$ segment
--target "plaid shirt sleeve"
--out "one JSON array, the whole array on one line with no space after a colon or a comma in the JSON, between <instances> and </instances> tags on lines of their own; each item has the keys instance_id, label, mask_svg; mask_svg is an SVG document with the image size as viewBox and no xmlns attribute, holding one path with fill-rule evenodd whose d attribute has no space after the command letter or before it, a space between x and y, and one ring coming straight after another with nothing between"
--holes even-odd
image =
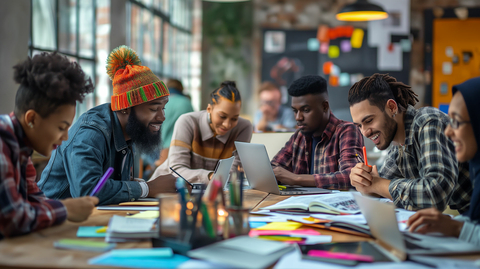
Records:
<instances>
[{"instance_id":1,"label":"plaid shirt sleeve","mask_svg":"<svg viewBox=\"0 0 480 269\"><path fill-rule=\"evenodd\" d=\"M291 172L293 172L293 159L292 161L293 154L293 150L294 144L297 136L296 134L298 133L294 133L289 140L285 145L275 156L272 160L271 163L272 166L275 167L279 166Z\"/></svg>"},{"instance_id":2,"label":"plaid shirt sleeve","mask_svg":"<svg viewBox=\"0 0 480 269\"><path fill-rule=\"evenodd\" d=\"M63 222L66 218L67 214L65 208L61 202L52 200L47 200L43 194L35 183L34 168L30 159L28 160L26 178L17 183L16 179L16 173L20 174L10 158L11 154L10 147L0 139L0 236L6 236L6 237L23 234L51 226ZM19 191L24 190L27 194L26 200Z\"/></svg>"},{"instance_id":3,"label":"plaid shirt sleeve","mask_svg":"<svg viewBox=\"0 0 480 269\"><path fill-rule=\"evenodd\" d=\"M316 180L317 187L334 189L347 190L352 187L349 176L352 168L358 163L356 153L363 161L363 154L362 149L364 145L363 137L358 127L352 124L349 124L344 126L341 130L339 130L338 140L330 141L330 143L338 143L339 151L339 158L332 158L332 161L338 162L338 171L330 173L320 174L314 174L315 182Z\"/></svg>"},{"instance_id":4,"label":"plaid shirt sleeve","mask_svg":"<svg viewBox=\"0 0 480 269\"><path fill-rule=\"evenodd\" d=\"M416 156L411 156L400 147L399 150L400 159L405 162L402 165L407 174L417 166L420 176L419 178L398 178L399 172L395 156L389 155L385 163L380 172L380 176L392 180L389 186L389 191L393 199L394 205L410 210L416 210L427 208L434 207L441 211L445 210L456 183L458 174L458 163L455 156L452 142L448 140L443 131L445 127L440 120L430 120L418 130L418 137L412 146L415 148ZM402 154L408 154L403 157Z\"/></svg>"}]
</instances>

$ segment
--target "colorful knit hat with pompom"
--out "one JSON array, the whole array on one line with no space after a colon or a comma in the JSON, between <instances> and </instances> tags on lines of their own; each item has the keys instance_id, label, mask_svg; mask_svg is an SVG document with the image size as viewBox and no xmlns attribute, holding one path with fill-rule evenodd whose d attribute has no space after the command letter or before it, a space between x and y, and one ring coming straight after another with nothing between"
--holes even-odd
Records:
<instances>
[{"instance_id":1,"label":"colorful knit hat with pompom","mask_svg":"<svg viewBox=\"0 0 480 269\"><path fill-rule=\"evenodd\" d=\"M114 49L109 55L107 59L107 73L113 82L113 95L111 99L111 110L117 111L141 104L162 97L170 95L167 86L147 67L142 65L135 51L124 45Z\"/></svg>"}]
</instances>

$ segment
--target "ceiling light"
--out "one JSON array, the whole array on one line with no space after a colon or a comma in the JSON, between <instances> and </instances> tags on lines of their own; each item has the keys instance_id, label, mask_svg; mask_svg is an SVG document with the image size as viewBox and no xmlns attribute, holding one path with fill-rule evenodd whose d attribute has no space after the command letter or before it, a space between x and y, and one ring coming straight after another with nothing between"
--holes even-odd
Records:
<instances>
[{"instance_id":1,"label":"ceiling light","mask_svg":"<svg viewBox=\"0 0 480 269\"><path fill-rule=\"evenodd\" d=\"M370 3L366 0L357 0L354 4L347 5L340 10L336 15L337 20L344 21L363 21L380 20L388 18L388 13L381 7L377 5Z\"/></svg>"}]
</instances>

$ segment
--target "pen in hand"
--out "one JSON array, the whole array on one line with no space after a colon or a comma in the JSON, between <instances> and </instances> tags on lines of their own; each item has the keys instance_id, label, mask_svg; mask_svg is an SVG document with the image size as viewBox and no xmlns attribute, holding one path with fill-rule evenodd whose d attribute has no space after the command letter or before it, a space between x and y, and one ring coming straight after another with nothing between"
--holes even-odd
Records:
<instances>
[{"instance_id":1,"label":"pen in hand","mask_svg":"<svg viewBox=\"0 0 480 269\"><path fill-rule=\"evenodd\" d=\"M111 166L110 168L108 168L104 175L102 177L97 184L91 193L90 196L93 196L99 192L102 188L106 182L109 177L110 177L114 170Z\"/></svg>"},{"instance_id":2,"label":"pen in hand","mask_svg":"<svg viewBox=\"0 0 480 269\"><path fill-rule=\"evenodd\" d=\"M366 148L367 147L363 146L363 153L364 161L365 165L371 168L372 166L368 164L367 155Z\"/></svg>"},{"instance_id":3,"label":"pen in hand","mask_svg":"<svg viewBox=\"0 0 480 269\"><path fill-rule=\"evenodd\" d=\"M171 167L169 167L172 172L173 172L178 176L181 178L193 188L193 184L191 183L183 177L178 173Z\"/></svg>"}]
</instances>

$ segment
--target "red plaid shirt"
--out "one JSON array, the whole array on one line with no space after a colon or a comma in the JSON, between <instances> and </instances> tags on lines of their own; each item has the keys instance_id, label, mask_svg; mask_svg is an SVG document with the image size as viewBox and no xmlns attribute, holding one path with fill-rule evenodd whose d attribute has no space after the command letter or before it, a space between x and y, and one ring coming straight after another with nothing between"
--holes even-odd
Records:
<instances>
[{"instance_id":1,"label":"red plaid shirt","mask_svg":"<svg viewBox=\"0 0 480 269\"><path fill-rule=\"evenodd\" d=\"M314 163L314 173L310 172L312 137L305 137L300 130L296 131L285 145L273 159L271 162L272 166L279 166L296 174L313 174L318 188L347 189L352 188L349 177L351 169L359 162L356 157L356 153L363 160L362 146L364 146L363 137L359 129L352 123L337 119L332 112L329 121L321 137L321 141L316 145Z\"/></svg>"},{"instance_id":2,"label":"red plaid shirt","mask_svg":"<svg viewBox=\"0 0 480 269\"><path fill-rule=\"evenodd\" d=\"M67 215L66 209L61 202L47 199L38 187L35 181L36 176L36 172L30 157L32 153L32 149L25 145L25 139L23 129L13 113L9 115L0 115L0 238L23 234L27 233L61 223L66 219Z\"/></svg>"}]
</instances>

